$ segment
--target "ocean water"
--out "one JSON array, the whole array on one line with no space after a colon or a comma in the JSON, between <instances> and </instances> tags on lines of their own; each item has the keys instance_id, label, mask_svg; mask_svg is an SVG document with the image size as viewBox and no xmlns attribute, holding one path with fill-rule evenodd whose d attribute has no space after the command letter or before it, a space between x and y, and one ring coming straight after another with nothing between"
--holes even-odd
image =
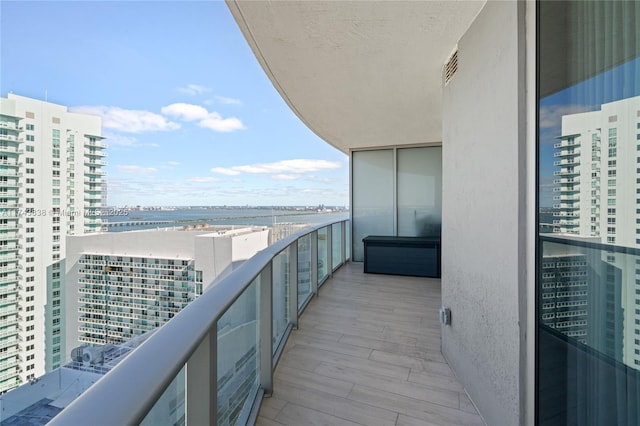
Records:
<instances>
[{"instance_id":1,"label":"ocean water","mask_svg":"<svg viewBox=\"0 0 640 426\"><path fill-rule=\"evenodd\" d=\"M328 212L320 212L262 208L219 208L198 208L167 210L120 210L109 212L101 218L108 223L129 223L133 225L123 226L108 226L108 232L118 232L200 224L221 225L242 225L271 226L276 222L284 222L318 224L346 219L350 216L348 211ZM136 222L159 221L168 223L140 225Z\"/></svg>"}]
</instances>

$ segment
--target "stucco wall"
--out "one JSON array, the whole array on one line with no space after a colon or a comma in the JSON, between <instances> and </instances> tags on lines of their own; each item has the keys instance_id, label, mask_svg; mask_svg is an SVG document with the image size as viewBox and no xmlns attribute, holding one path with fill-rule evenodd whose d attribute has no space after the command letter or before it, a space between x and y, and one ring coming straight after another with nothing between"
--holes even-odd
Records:
<instances>
[{"instance_id":1,"label":"stucco wall","mask_svg":"<svg viewBox=\"0 0 640 426\"><path fill-rule=\"evenodd\" d=\"M489 1L458 44L458 72L444 89L443 159L442 299L443 305L452 308L452 324L442 328L442 350L488 425L518 425L520 421L520 297L523 223L522 147L525 137L521 101L523 79L520 66L525 51L518 46L521 42L522 20L518 2Z\"/></svg>"}]
</instances>

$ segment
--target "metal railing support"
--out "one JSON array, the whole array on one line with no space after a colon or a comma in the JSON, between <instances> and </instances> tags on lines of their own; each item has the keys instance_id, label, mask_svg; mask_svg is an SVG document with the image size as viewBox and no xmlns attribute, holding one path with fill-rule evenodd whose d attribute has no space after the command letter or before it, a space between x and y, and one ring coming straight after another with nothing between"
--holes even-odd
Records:
<instances>
[{"instance_id":1,"label":"metal railing support","mask_svg":"<svg viewBox=\"0 0 640 426\"><path fill-rule=\"evenodd\" d=\"M341 222L340 222L341 248L341 265L345 264L346 260L346 229L345 222L343 221Z\"/></svg>"},{"instance_id":2,"label":"metal railing support","mask_svg":"<svg viewBox=\"0 0 640 426\"><path fill-rule=\"evenodd\" d=\"M272 289L273 275L273 271L272 262L269 262L262 270L260 274L259 307L259 325L260 331L259 338L260 380L260 384L266 396L270 396L273 389L273 305L273 293Z\"/></svg>"},{"instance_id":3,"label":"metal railing support","mask_svg":"<svg viewBox=\"0 0 640 426\"><path fill-rule=\"evenodd\" d=\"M327 271L327 278L331 278L333 275L333 245L332 247L333 241L333 233L332 224L326 227L327 242L326 247L327 253L327 263L326 267Z\"/></svg>"},{"instance_id":4,"label":"metal railing support","mask_svg":"<svg viewBox=\"0 0 640 426\"><path fill-rule=\"evenodd\" d=\"M186 416L187 424L205 425L214 426L217 424L217 321L216 324L202 341L188 361L186 371Z\"/></svg>"},{"instance_id":5,"label":"metal railing support","mask_svg":"<svg viewBox=\"0 0 640 426\"><path fill-rule=\"evenodd\" d=\"M318 241L317 230L310 234L311 238L311 245L310 249L311 255L311 288L314 295L318 296Z\"/></svg>"},{"instance_id":6,"label":"metal railing support","mask_svg":"<svg viewBox=\"0 0 640 426\"><path fill-rule=\"evenodd\" d=\"M288 307L290 323L295 330L298 326L298 243L296 242L289 246L289 290L288 295L289 303Z\"/></svg>"}]
</instances>

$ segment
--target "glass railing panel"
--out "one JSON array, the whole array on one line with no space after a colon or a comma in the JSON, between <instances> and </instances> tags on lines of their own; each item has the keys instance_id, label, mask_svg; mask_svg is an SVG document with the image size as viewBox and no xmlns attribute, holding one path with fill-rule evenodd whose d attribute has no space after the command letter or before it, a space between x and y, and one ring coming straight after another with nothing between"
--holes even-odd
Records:
<instances>
[{"instance_id":1,"label":"glass railing panel","mask_svg":"<svg viewBox=\"0 0 640 426\"><path fill-rule=\"evenodd\" d=\"M186 378L184 366L178 373L162 395L157 401L153 407L141 422L141 426L172 425L185 425L185 410L186 406L185 402L185 380Z\"/></svg>"},{"instance_id":2,"label":"glass railing panel","mask_svg":"<svg viewBox=\"0 0 640 426\"><path fill-rule=\"evenodd\" d=\"M289 270L290 256L289 247L275 257L272 262L272 301L273 323L272 327L273 341L273 352L275 353L284 334L289 323L289 296Z\"/></svg>"},{"instance_id":3,"label":"glass railing panel","mask_svg":"<svg viewBox=\"0 0 640 426\"><path fill-rule=\"evenodd\" d=\"M345 221L345 259L350 261L351 257L351 221Z\"/></svg>"},{"instance_id":4,"label":"glass railing panel","mask_svg":"<svg viewBox=\"0 0 640 426\"><path fill-rule=\"evenodd\" d=\"M298 309L302 306L310 296L312 292L311 257L311 235L306 235L298 239L298 284L297 282L298 290Z\"/></svg>"},{"instance_id":5,"label":"glass railing panel","mask_svg":"<svg viewBox=\"0 0 640 426\"><path fill-rule=\"evenodd\" d=\"M259 276L227 310L218 321L217 364L217 415L218 425L226 425L243 424L249 413L252 403L250 396L254 394L259 384L259 355L258 351L259 333Z\"/></svg>"},{"instance_id":6,"label":"glass railing panel","mask_svg":"<svg viewBox=\"0 0 640 426\"><path fill-rule=\"evenodd\" d=\"M335 224L331 225L332 239L331 238L332 260L332 270L334 270L341 264L342 252L342 228L340 222Z\"/></svg>"},{"instance_id":7,"label":"glass railing panel","mask_svg":"<svg viewBox=\"0 0 640 426\"><path fill-rule=\"evenodd\" d=\"M318 260L318 283L320 283L327 277L329 273L328 262L328 227L323 227L317 231Z\"/></svg>"},{"instance_id":8,"label":"glass railing panel","mask_svg":"<svg viewBox=\"0 0 640 426\"><path fill-rule=\"evenodd\" d=\"M540 356L538 397L542 424L573 424L588 425L617 424L621 425L636 424L640 417L640 409L635 398L628 397L640 393L640 317L639 304L640 250L597 244L586 244L562 237L542 237L541 246L539 297L539 350Z\"/></svg>"}]
</instances>

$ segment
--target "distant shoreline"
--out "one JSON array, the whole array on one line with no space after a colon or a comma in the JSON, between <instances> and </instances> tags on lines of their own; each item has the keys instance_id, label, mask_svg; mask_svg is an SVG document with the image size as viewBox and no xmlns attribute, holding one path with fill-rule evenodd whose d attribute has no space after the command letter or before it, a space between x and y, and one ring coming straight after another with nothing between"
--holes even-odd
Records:
<instances>
[{"instance_id":1,"label":"distant shoreline","mask_svg":"<svg viewBox=\"0 0 640 426\"><path fill-rule=\"evenodd\" d=\"M133 230L139 230L192 225L199 224L244 226L271 226L275 223L305 223L316 224L331 220L335 217L339 219L348 218L349 210L297 210L291 209L286 210L246 208L202 209L188 209L162 210L135 210L124 216L111 216L103 217L104 223L108 226L109 232L119 232Z\"/></svg>"}]
</instances>

